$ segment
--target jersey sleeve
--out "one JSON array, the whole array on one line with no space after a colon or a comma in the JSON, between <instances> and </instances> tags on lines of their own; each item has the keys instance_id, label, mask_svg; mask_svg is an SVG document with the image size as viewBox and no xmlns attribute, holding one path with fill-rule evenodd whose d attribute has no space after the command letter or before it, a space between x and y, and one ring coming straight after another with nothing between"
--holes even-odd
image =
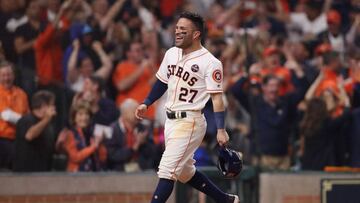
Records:
<instances>
[{"instance_id":1,"label":"jersey sleeve","mask_svg":"<svg viewBox=\"0 0 360 203\"><path fill-rule=\"evenodd\" d=\"M222 64L220 61L216 60L212 61L211 61L206 70L205 75L206 91L209 93L216 93L223 92L223 69Z\"/></svg>"},{"instance_id":2,"label":"jersey sleeve","mask_svg":"<svg viewBox=\"0 0 360 203\"><path fill-rule=\"evenodd\" d=\"M167 60L168 62L169 52L171 50L168 50L165 54L165 55L159 68L156 74L156 77L162 82L166 84L168 83L168 80L169 78L167 74L168 70L167 66L168 64Z\"/></svg>"}]
</instances>

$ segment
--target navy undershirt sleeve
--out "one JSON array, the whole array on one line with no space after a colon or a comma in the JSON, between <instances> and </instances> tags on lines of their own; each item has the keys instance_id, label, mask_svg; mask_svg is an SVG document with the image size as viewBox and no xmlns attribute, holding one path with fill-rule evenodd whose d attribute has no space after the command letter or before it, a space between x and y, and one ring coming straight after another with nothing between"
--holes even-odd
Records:
<instances>
[{"instance_id":1,"label":"navy undershirt sleeve","mask_svg":"<svg viewBox=\"0 0 360 203\"><path fill-rule=\"evenodd\" d=\"M157 80L153 86L149 94L146 99L145 99L143 103L148 106L149 106L162 96L165 93L167 89L167 84L164 83L159 80Z\"/></svg>"}]
</instances>

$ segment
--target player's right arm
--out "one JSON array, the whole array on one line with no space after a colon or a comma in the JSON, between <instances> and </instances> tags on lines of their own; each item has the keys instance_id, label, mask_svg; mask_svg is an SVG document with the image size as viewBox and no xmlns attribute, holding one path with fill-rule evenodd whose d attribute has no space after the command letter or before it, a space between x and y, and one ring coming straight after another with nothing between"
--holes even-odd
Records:
<instances>
[{"instance_id":1,"label":"player's right arm","mask_svg":"<svg viewBox=\"0 0 360 203\"><path fill-rule=\"evenodd\" d=\"M142 104L140 104L137 108L135 112L135 115L137 119L143 119L148 107L158 99L166 92L167 88L168 77L167 74L167 66L168 64L167 59L169 56L169 49L166 53L157 73L156 74L157 79L152 88L149 94Z\"/></svg>"},{"instance_id":2,"label":"player's right arm","mask_svg":"<svg viewBox=\"0 0 360 203\"><path fill-rule=\"evenodd\" d=\"M145 114L148 107L158 99L166 92L167 88L167 84L164 83L158 79L153 86L152 89L147 97L142 104L139 105L136 110L135 113L136 118L141 119L143 119Z\"/></svg>"}]
</instances>

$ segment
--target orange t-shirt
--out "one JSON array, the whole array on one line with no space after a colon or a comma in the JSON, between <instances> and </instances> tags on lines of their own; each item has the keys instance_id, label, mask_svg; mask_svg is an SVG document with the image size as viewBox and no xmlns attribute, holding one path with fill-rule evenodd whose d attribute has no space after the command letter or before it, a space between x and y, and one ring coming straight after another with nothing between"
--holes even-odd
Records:
<instances>
[{"instance_id":1,"label":"orange t-shirt","mask_svg":"<svg viewBox=\"0 0 360 203\"><path fill-rule=\"evenodd\" d=\"M315 96L318 97L325 91L328 90L337 95L340 94L340 89L338 88L337 81L338 74L335 72L326 68L324 70L324 78L320 83L318 87L316 88L315 92ZM338 117L339 116L343 113L344 107L340 105L338 105L335 109L331 116L334 118Z\"/></svg>"},{"instance_id":2,"label":"orange t-shirt","mask_svg":"<svg viewBox=\"0 0 360 203\"><path fill-rule=\"evenodd\" d=\"M39 78L39 83L42 85L48 85L54 82L63 82L62 68L62 64L63 52L62 47L61 40L59 36L55 33L58 32L52 24L49 24L44 31L38 37L34 45L35 52L36 66L37 75ZM62 22L64 26L62 27L62 31L68 30L69 24L68 20L64 19L63 18Z\"/></svg>"},{"instance_id":3,"label":"orange t-shirt","mask_svg":"<svg viewBox=\"0 0 360 203\"><path fill-rule=\"evenodd\" d=\"M13 111L22 115L23 115L29 112L29 108L28 99L26 93L21 89L17 87L13 86L10 90L5 88L1 85L0 86L0 112L4 111L5 109L9 108ZM15 125L4 120L0 119L0 138L4 138L12 140L14 140L16 131Z\"/></svg>"},{"instance_id":4,"label":"orange t-shirt","mask_svg":"<svg viewBox=\"0 0 360 203\"><path fill-rule=\"evenodd\" d=\"M117 107L118 106L120 106L123 101L128 98L131 98L135 100L140 103L144 101L151 89L149 82L152 76L150 71L149 69L145 69L143 73L133 85L128 89L124 91L118 93L116 100ZM113 84L116 86L122 80L128 77L132 74L138 69L137 65L128 61L124 61L118 65L117 66L115 71L113 75ZM155 110L153 106L151 106L148 110L147 116L152 119L154 118Z\"/></svg>"},{"instance_id":5,"label":"orange t-shirt","mask_svg":"<svg viewBox=\"0 0 360 203\"><path fill-rule=\"evenodd\" d=\"M339 90L337 86L337 79L338 75L333 71L326 68L322 71L324 71L324 77L322 81L321 81L319 85L316 89L315 94L315 96L319 96L326 90L330 90L337 94L339 93Z\"/></svg>"}]
</instances>

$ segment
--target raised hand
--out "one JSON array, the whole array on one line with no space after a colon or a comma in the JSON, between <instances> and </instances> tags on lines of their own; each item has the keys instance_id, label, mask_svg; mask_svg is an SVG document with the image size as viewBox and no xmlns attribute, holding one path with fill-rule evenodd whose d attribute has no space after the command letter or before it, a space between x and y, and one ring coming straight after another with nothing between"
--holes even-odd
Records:
<instances>
[{"instance_id":1,"label":"raised hand","mask_svg":"<svg viewBox=\"0 0 360 203\"><path fill-rule=\"evenodd\" d=\"M57 114L55 106L51 105L53 106L48 106L45 112L45 117L47 118L51 118L55 116Z\"/></svg>"},{"instance_id":2,"label":"raised hand","mask_svg":"<svg viewBox=\"0 0 360 203\"><path fill-rule=\"evenodd\" d=\"M102 50L103 50L101 42L97 41L94 41L92 44L92 49L98 52Z\"/></svg>"},{"instance_id":3,"label":"raised hand","mask_svg":"<svg viewBox=\"0 0 360 203\"><path fill-rule=\"evenodd\" d=\"M72 44L73 48L77 50L80 48L80 43L79 39L75 39Z\"/></svg>"}]
</instances>

